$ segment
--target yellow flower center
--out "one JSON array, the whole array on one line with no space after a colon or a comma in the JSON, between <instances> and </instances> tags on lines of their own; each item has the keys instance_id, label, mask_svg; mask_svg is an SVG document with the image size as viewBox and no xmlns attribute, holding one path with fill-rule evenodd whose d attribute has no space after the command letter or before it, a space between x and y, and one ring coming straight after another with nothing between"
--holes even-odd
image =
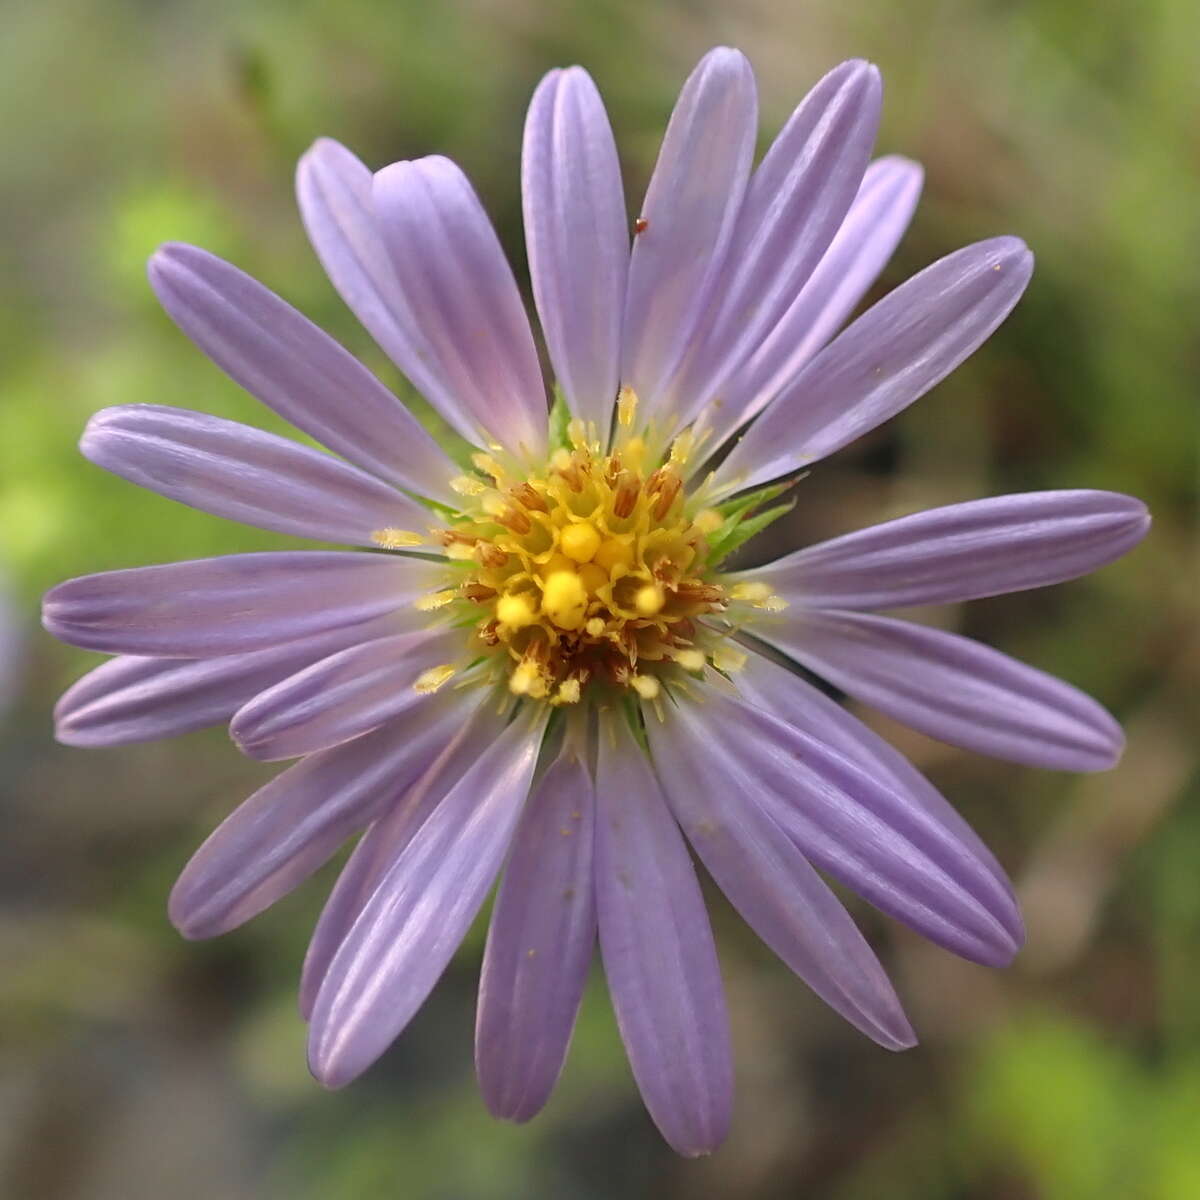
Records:
<instances>
[{"instance_id":1,"label":"yellow flower center","mask_svg":"<svg viewBox=\"0 0 1200 1200\"><path fill-rule=\"evenodd\" d=\"M543 467L519 479L491 455L476 455L478 474L455 482L467 502L460 517L436 535L466 570L456 594L469 603L476 645L504 667L512 693L555 703L576 703L591 683L628 690L647 700L660 694L655 672L671 663L694 673L705 664L697 620L726 608L723 588L704 579L708 551L705 527L688 517L679 457L646 472L647 449L642 439L626 436L611 453L602 453L598 440L575 421L569 428L570 448L558 448Z\"/></svg>"},{"instance_id":2,"label":"yellow flower center","mask_svg":"<svg viewBox=\"0 0 1200 1200\"><path fill-rule=\"evenodd\" d=\"M375 531L372 539L380 548L400 552L440 543L447 560L445 585L416 601L416 608L465 629L461 661L427 670L412 685L419 691L432 692L466 669L457 683L504 683L512 695L555 704L578 704L588 688L619 692L635 700L657 703L664 684L681 685L710 666L723 673L737 670L742 656L726 640L749 620L778 612L784 604L764 583L729 579L716 569L760 496L723 511L704 507L685 496L684 467L696 448L690 431L681 435L664 455L651 429L635 433L636 397L626 388L618 399L616 444L606 453L595 429L573 420L566 428L566 441L539 467L519 466L499 448L473 455L475 471L450 481L464 505L444 527L422 532L391 528Z\"/></svg>"}]
</instances>

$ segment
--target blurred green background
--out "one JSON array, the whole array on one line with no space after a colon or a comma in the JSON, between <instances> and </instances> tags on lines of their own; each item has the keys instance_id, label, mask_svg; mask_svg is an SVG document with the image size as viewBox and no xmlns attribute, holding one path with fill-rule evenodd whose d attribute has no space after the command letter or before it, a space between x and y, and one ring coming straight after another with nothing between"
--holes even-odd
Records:
<instances>
[{"instance_id":1,"label":"blurred green background","mask_svg":"<svg viewBox=\"0 0 1200 1200\"><path fill-rule=\"evenodd\" d=\"M859 3L429 0L59 0L6 6L0 50L0 363L0 548L27 638L23 689L0 732L0 1195L18 1200L688 1197L806 1197L837 1200L1192 1200L1200 1195L1200 848L1196 761L1195 514L1200 247L1198 16L1194 1L863 0ZM880 149L921 159L929 176L917 218L878 290L971 239L1015 232L1033 246L1039 263L1026 299L984 350L899 420L818 469L803 486L788 538L818 539L930 504L1045 486L1118 488L1142 495L1156 515L1152 537L1126 560L1081 583L929 615L1071 679L1110 706L1128 727L1128 756L1110 775L1074 778L982 760L879 722L980 828L1019 884L1031 937L1015 967L1001 973L963 964L861 906L856 910L895 976L923 1044L900 1057L878 1049L837 1020L761 946L714 893L713 910L736 1034L738 1105L728 1145L703 1162L675 1160L641 1111L598 974L592 981L564 1080L545 1115L521 1129L491 1122L476 1095L470 1062L478 929L409 1031L366 1079L331 1095L308 1078L294 993L303 950L333 870L245 928L213 944L185 945L165 921L165 897L175 874L215 822L271 772L239 757L220 730L148 747L88 753L55 746L48 718L56 694L94 659L52 643L34 624L38 593L76 573L287 544L146 495L82 461L74 444L89 414L113 403L162 402L280 427L196 353L153 303L143 261L160 240L192 240L239 263L336 334L404 395L404 384L339 302L306 244L291 198L293 162L316 135L337 136L373 165L439 150L470 173L523 273L517 157L525 102L545 69L577 60L593 72L610 106L634 214L677 88L700 52L721 41L743 48L759 72L764 141L828 66L856 54L878 62L887 87Z\"/></svg>"}]
</instances>

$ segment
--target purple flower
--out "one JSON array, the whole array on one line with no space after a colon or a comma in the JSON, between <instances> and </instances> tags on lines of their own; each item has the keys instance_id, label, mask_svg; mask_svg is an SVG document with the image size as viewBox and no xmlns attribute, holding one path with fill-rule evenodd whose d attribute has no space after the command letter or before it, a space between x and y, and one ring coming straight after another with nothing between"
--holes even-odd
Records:
<instances>
[{"instance_id":1,"label":"purple flower","mask_svg":"<svg viewBox=\"0 0 1200 1200\"><path fill-rule=\"evenodd\" d=\"M876 68L849 61L819 81L755 169L755 80L740 52L714 49L684 84L631 240L614 142L598 92L581 68L552 72L535 91L526 126L521 177L533 291L561 396L549 411L536 347L514 279L477 197L458 167L438 156L370 171L338 144L321 140L301 160L297 184L303 222L332 281L373 337L465 442L463 472L368 371L294 309L233 267L194 247L167 245L150 262L151 283L174 321L231 377L338 457L215 417L150 405L105 410L81 440L88 459L145 487L220 516L359 549L251 554L120 571L66 582L46 597L45 626L65 642L118 655L73 686L57 707L59 739L82 747L136 743L228 720L238 746L258 760L298 759L227 818L187 865L171 896L170 916L186 937L213 937L258 914L361 833L315 929L300 984L314 1074L330 1087L349 1082L380 1055L426 999L499 874L477 1009L477 1069L493 1113L524 1121L545 1104L564 1061L596 936L631 1067L653 1120L681 1154L711 1151L729 1126L732 1087L728 1024L712 935L686 842L760 937L838 1012L885 1048L907 1048L915 1038L879 962L822 876L831 877L949 950L982 964L1008 963L1024 936L1012 890L997 862L951 807L897 752L802 678L796 664L930 736L1029 765L1096 771L1116 762L1123 737L1108 713L1072 687L971 640L876 613L987 596L1070 580L1116 559L1144 536L1149 518L1138 500L1101 491L1011 495L928 511L806 548L756 570L728 574L724 558L787 507L771 503L797 473L904 409L964 360L1006 317L1029 281L1033 257L1017 238L986 240L937 261L839 332L891 254L917 202L921 169L900 157L868 162L880 109Z\"/></svg>"}]
</instances>

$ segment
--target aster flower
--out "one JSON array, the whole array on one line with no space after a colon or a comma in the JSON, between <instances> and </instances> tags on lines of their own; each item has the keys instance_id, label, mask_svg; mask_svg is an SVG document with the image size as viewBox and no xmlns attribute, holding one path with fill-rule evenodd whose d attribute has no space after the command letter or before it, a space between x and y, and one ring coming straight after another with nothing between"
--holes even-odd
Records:
<instances>
[{"instance_id":1,"label":"aster flower","mask_svg":"<svg viewBox=\"0 0 1200 1200\"><path fill-rule=\"evenodd\" d=\"M549 406L533 336L513 277L478 198L458 166L435 156L371 172L339 144L320 140L300 162L297 196L308 234L335 287L387 354L468 446L458 467L375 377L297 311L232 266L196 248L169 244L151 259L150 281L170 316L224 372L333 454L213 417L153 405L101 411L81 440L87 458L137 484L220 516L355 549L257 553L119 571L66 582L46 597L45 626L68 643L118 655L73 686L57 707L59 739L78 746L123 745L228 721L235 743L258 760L298 759L227 818L187 865L170 898L170 916L187 938L222 934L262 911L361 833L314 932L300 984L314 1074L329 1087L349 1082L385 1051L429 994L499 875L478 996L477 1067L486 1103L497 1116L526 1120L545 1104L564 1061L596 937L621 1033L646 1107L669 1143L684 1155L712 1150L728 1128L733 1086L728 1024L713 939L687 843L759 936L830 1005L880 1045L900 1050L916 1040L878 960L823 877L828 875L952 952L985 964L1007 963L1023 940L1020 915L1001 867L950 805L903 757L805 679L796 665L932 737L1020 763L1081 771L1112 766L1123 741L1113 718L1074 688L969 639L877 613L969 599L1071 580L1117 558L1144 536L1149 518L1136 499L1099 491L1042 492L950 505L805 548L759 569L729 573L726 557L787 508L778 498L799 473L910 405L969 355L1005 317L1029 282L1033 258L1020 240L1003 236L949 254L841 329L889 257L918 200L921 169L900 157L869 161L881 103L876 68L849 61L819 81L754 168L757 119L754 77L740 52L715 49L683 85L638 219L628 221L612 134L597 89L580 67L550 73L534 93L526 124L521 179L533 293L560 395Z\"/></svg>"}]
</instances>

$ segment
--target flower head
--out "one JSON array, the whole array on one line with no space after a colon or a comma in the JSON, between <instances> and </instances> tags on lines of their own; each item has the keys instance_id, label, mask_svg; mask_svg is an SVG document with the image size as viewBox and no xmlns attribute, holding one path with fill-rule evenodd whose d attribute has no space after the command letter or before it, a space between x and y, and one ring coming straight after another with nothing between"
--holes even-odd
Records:
<instances>
[{"instance_id":1,"label":"flower head","mask_svg":"<svg viewBox=\"0 0 1200 1200\"><path fill-rule=\"evenodd\" d=\"M996 861L944 799L898 753L800 675L797 665L932 737L1023 763L1092 771L1117 760L1122 735L1108 713L1073 688L978 643L876 612L1006 593L1074 578L1117 558L1144 536L1149 518L1135 499L1093 490L1004 496L925 512L800 550L760 569L730 573L727 556L789 507L782 494L803 470L910 405L970 354L1007 315L1031 277L1032 255L1013 237L981 242L939 260L838 332L892 253L920 192L920 168L898 157L868 163L881 105L877 70L851 61L820 80L755 168L756 88L744 56L721 48L704 57L681 91L639 216L628 221L612 135L596 88L580 67L550 73L532 97L521 177L534 296L560 395L550 406L520 293L478 199L459 168L436 156L371 172L339 144L319 141L300 162L298 192L303 221L331 280L368 330L462 440L464 471L366 369L286 303L228 264L194 247L167 245L151 259L150 281L171 317L224 371L333 455L224 420L154 405L109 409L91 420L81 445L87 458L145 487L224 517L358 549L251 554L112 572L64 583L46 598L46 628L69 643L119 655L74 685L57 708L59 738L87 746L140 742L227 720L238 746L259 760L299 759L237 809L188 863L170 899L171 918L187 937L221 934L263 910L362 832L317 924L300 986L314 1074L331 1087L353 1079L382 1053L424 1001L501 872L484 959L477 1026L477 1070L491 1111L521 1121L543 1106L562 1067L596 936L629 1060L651 1116L680 1153L712 1150L729 1125L732 1074L726 1013L713 941L687 842L753 929L827 1002L880 1045L899 1050L915 1039L882 967L821 875L828 875L953 952L986 964L1007 963L1024 936L1011 889Z\"/></svg>"}]
</instances>

